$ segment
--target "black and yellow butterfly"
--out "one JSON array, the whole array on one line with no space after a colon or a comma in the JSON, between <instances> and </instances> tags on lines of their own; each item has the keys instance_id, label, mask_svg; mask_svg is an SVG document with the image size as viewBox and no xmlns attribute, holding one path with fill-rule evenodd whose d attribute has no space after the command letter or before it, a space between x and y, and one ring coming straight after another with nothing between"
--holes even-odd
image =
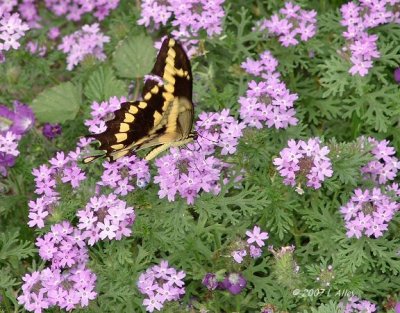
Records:
<instances>
[{"instance_id":1,"label":"black and yellow butterfly","mask_svg":"<svg viewBox=\"0 0 400 313\"><path fill-rule=\"evenodd\" d=\"M180 43L171 38L167 38L163 42L150 76L145 82L142 92L142 100L122 103L120 109L114 112L114 118L106 122L106 130L102 133L88 136L94 138L100 142L99 150L104 150L103 154L84 158L83 163L89 163L100 157L105 157L112 161L116 160L133 152L150 147L155 147L146 156L146 160L151 160L161 152L171 147L183 145L192 141L196 135L192 130L194 111L192 100L192 75L190 62Z\"/></svg>"}]
</instances>

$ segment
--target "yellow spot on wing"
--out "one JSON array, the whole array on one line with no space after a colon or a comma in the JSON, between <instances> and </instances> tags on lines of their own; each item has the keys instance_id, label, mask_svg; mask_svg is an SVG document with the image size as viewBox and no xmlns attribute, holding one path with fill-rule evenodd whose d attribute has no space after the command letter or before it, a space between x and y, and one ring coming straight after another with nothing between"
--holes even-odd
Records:
<instances>
[{"instance_id":1,"label":"yellow spot on wing","mask_svg":"<svg viewBox=\"0 0 400 313\"><path fill-rule=\"evenodd\" d=\"M132 105L131 105L129 109L129 113L136 114L138 112L138 108L136 106Z\"/></svg>"},{"instance_id":2,"label":"yellow spot on wing","mask_svg":"<svg viewBox=\"0 0 400 313\"><path fill-rule=\"evenodd\" d=\"M144 97L145 100L150 100L151 96L152 96L150 92L148 92Z\"/></svg>"},{"instance_id":3,"label":"yellow spot on wing","mask_svg":"<svg viewBox=\"0 0 400 313\"><path fill-rule=\"evenodd\" d=\"M159 87L158 86L155 86L151 89L151 93L156 94L159 92Z\"/></svg>"},{"instance_id":4,"label":"yellow spot on wing","mask_svg":"<svg viewBox=\"0 0 400 313\"><path fill-rule=\"evenodd\" d=\"M128 135L125 133L119 133L115 134L115 135L117 142L118 143L123 141L127 139Z\"/></svg>"},{"instance_id":5,"label":"yellow spot on wing","mask_svg":"<svg viewBox=\"0 0 400 313\"><path fill-rule=\"evenodd\" d=\"M175 63L174 58L170 56L169 55L166 59L166 64L170 66L174 67Z\"/></svg>"},{"instance_id":6,"label":"yellow spot on wing","mask_svg":"<svg viewBox=\"0 0 400 313\"><path fill-rule=\"evenodd\" d=\"M140 102L138 107L142 109L145 109L147 107L147 103L145 102Z\"/></svg>"},{"instance_id":7,"label":"yellow spot on wing","mask_svg":"<svg viewBox=\"0 0 400 313\"><path fill-rule=\"evenodd\" d=\"M112 154L112 159L115 160L120 158L126 155L131 151L129 150L121 150L123 151L119 151Z\"/></svg>"},{"instance_id":8,"label":"yellow spot on wing","mask_svg":"<svg viewBox=\"0 0 400 313\"><path fill-rule=\"evenodd\" d=\"M167 63L165 67L165 72L168 72L168 74L173 75L175 72L175 67L174 67L172 63L172 65L168 63Z\"/></svg>"},{"instance_id":9,"label":"yellow spot on wing","mask_svg":"<svg viewBox=\"0 0 400 313\"><path fill-rule=\"evenodd\" d=\"M120 126L120 127L119 131L122 132L128 132L130 129L129 124L125 123L121 123Z\"/></svg>"},{"instance_id":10,"label":"yellow spot on wing","mask_svg":"<svg viewBox=\"0 0 400 313\"><path fill-rule=\"evenodd\" d=\"M165 92L162 94L165 100L168 101L172 101L174 98L173 94L172 94L168 92Z\"/></svg>"},{"instance_id":11,"label":"yellow spot on wing","mask_svg":"<svg viewBox=\"0 0 400 313\"><path fill-rule=\"evenodd\" d=\"M175 79L171 74L166 71L165 71L163 76L164 80L168 82L169 83L174 85L175 83Z\"/></svg>"},{"instance_id":12,"label":"yellow spot on wing","mask_svg":"<svg viewBox=\"0 0 400 313\"><path fill-rule=\"evenodd\" d=\"M174 93L174 85L170 84L168 84L164 86L164 89L168 92L172 94Z\"/></svg>"},{"instance_id":13,"label":"yellow spot on wing","mask_svg":"<svg viewBox=\"0 0 400 313\"><path fill-rule=\"evenodd\" d=\"M157 111L155 111L153 115L154 119L154 125L157 125L162 119L162 115Z\"/></svg>"},{"instance_id":14,"label":"yellow spot on wing","mask_svg":"<svg viewBox=\"0 0 400 313\"><path fill-rule=\"evenodd\" d=\"M168 45L169 47L173 47L175 44L175 40L171 38L169 41Z\"/></svg>"},{"instance_id":15,"label":"yellow spot on wing","mask_svg":"<svg viewBox=\"0 0 400 313\"><path fill-rule=\"evenodd\" d=\"M169 56L173 58L175 58L176 54L175 50L172 48L171 47L168 51L167 55L168 53L168 57Z\"/></svg>"},{"instance_id":16,"label":"yellow spot on wing","mask_svg":"<svg viewBox=\"0 0 400 313\"><path fill-rule=\"evenodd\" d=\"M86 164L90 163L91 162L97 158L97 156L89 156L91 157L87 157L83 159L83 163Z\"/></svg>"},{"instance_id":17,"label":"yellow spot on wing","mask_svg":"<svg viewBox=\"0 0 400 313\"><path fill-rule=\"evenodd\" d=\"M128 113L125 113L125 117L124 122L127 123L132 123L135 119L135 118L132 114Z\"/></svg>"},{"instance_id":18,"label":"yellow spot on wing","mask_svg":"<svg viewBox=\"0 0 400 313\"><path fill-rule=\"evenodd\" d=\"M111 148L115 150L119 150L125 147L123 144L115 144L117 145L112 145Z\"/></svg>"},{"instance_id":19,"label":"yellow spot on wing","mask_svg":"<svg viewBox=\"0 0 400 313\"><path fill-rule=\"evenodd\" d=\"M183 77L185 76L184 71L181 69L177 70L179 69L175 69L175 72L178 76Z\"/></svg>"}]
</instances>

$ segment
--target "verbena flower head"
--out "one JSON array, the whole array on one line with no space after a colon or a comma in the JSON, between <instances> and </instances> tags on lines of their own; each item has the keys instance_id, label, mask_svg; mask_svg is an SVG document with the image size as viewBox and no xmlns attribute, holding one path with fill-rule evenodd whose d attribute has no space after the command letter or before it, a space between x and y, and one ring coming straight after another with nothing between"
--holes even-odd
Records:
<instances>
[{"instance_id":1,"label":"verbena flower head","mask_svg":"<svg viewBox=\"0 0 400 313\"><path fill-rule=\"evenodd\" d=\"M246 287L247 283L246 279L245 279L241 273L229 273L225 278L219 285L219 288L224 289L225 289L231 293L231 294L236 295L238 294Z\"/></svg>"},{"instance_id":2,"label":"verbena flower head","mask_svg":"<svg viewBox=\"0 0 400 313\"><path fill-rule=\"evenodd\" d=\"M80 169L78 165L81 149L78 147L75 151L71 151L67 156L64 152L57 152L56 156L49 160L51 166L43 164L32 171L32 172L35 177L35 192L39 197L34 201L30 201L28 205L30 209L28 226L35 227L43 228L47 217L53 213L57 206L59 198L59 193L57 190L58 185L69 183L73 190L79 187L82 181L86 179L86 173Z\"/></svg>"},{"instance_id":3,"label":"verbena flower head","mask_svg":"<svg viewBox=\"0 0 400 313\"><path fill-rule=\"evenodd\" d=\"M218 286L218 282L216 274L212 273L207 273L204 277L202 281L202 284L209 290L215 290Z\"/></svg>"},{"instance_id":4,"label":"verbena flower head","mask_svg":"<svg viewBox=\"0 0 400 313\"><path fill-rule=\"evenodd\" d=\"M62 129L60 124L55 124L45 123L43 126L42 132L45 137L50 140L52 140L60 135L61 135Z\"/></svg>"},{"instance_id":5,"label":"verbena flower head","mask_svg":"<svg viewBox=\"0 0 400 313\"><path fill-rule=\"evenodd\" d=\"M36 271L30 274L26 274L23 278L22 293L18 298L18 303L24 306L27 311L38 313L44 312L45 309L51 308L56 306L67 311L77 308L82 308L89 305L89 300L93 300L97 295L95 290L96 275L86 268L86 264L79 264L79 265L63 270L59 268L46 268L40 271Z\"/></svg>"},{"instance_id":6,"label":"verbena flower head","mask_svg":"<svg viewBox=\"0 0 400 313\"><path fill-rule=\"evenodd\" d=\"M9 131L4 134L0 134L0 175L6 176L8 172L7 169L15 164L15 160L19 153L18 146L18 142L21 136L15 135L13 132Z\"/></svg>"},{"instance_id":7,"label":"verbena flower head","mask_svg":"<svg viewBox=\"0 0 400 313\"><path fill-rule=\"evenodd\" d=\"M20 15L17 13L9 14L11 13L3 13L2 15L0 10L0 52L5 51L12 49L17 50L20 46L19 40L24 36L26 31L29 30L29 26L21 20Z\"/></svg>"},{"instance_id":8,"label":"verbena flower head","mask_svg":"<svg viewBox=\"0 0 400 313\"><path fill-rule=\"evenodd\" d=\"M394 180L400 168L400 162L395 156L396 152L394 148L389 145L389 141L385 140L379 141L373 138L369 137L368 142L374 146L371 152L375 159L375 160L369 162L368 164L361 168L361 172L367 177L372 179L375 183L380 184L385 184L390 181Z\"/></svg>"},{"instance_id":9,"label":"verbena flower head","mask_svg":"<svg viewBox=\"0 0 400 313\"><path fill-rule=\"evenodd\" d=\"M364 76L368 74L369 70L373 65L373 60L379 58L380 54L377 48L377 43L378 35L370 35L366 32L371 28L384 24L392 22L397 22L398 18L397 10L395 6L397 1L360 1L359 3L353 2L349 2L343 5L340 10L342 15L341 24L346 28L342 35L347 41L345 46L342 51L346 59L349 59L353 66L348 71L353 75L357 75Z\"/></svg>"},{"instance_id":10,"label":"verbena flower head","mask_svg":"<svg viewBox=\"0 0 400 313\"><path fill-rule=\"evenodd\" d=\"M394 71L393 76L394 74L394 79L396 82L396 83L400 84L400 66L398 69L397 67Z\"/></svg>"},{"instance_id":11,"label":"verbena flower head","mask_svg":"<svg viewBox=\"0 0 400 313\"><path fill-rule=\"evenodd\" d=\"M301 9L300 7L292 2L286 2L284 7L279 10L279 14L274 14L270 19L266 19L260 22L260 30L268 30L269 34L277 36L280 43L285 47L297 45L302 41L307 41L316 34L316 30L317 22L316 18L317 12L313 10L309 11Z\"/></svg>"},{"instance_id":12,"label":"verbena flower head","mask_svg":"<svg viewBox=\"0 0 400 313\"><path fill-rule=\"evenodd\" d=\"M236 246L235 250L231 254L231 255L236 263L242 263L245 257L249 256L254 259L255 259L261 256L262 252L261 248L265 245L264 241L269 238L268 232L262 232L259 226L254 226L252 231L249 230L245 232L248 238L246 242L240 241L236 242Z\"/></svg>"},{"instance_id":13,"label":"verbena flower head","mask_svg":"<svg viewBox=\"0 0 400 313\"><path fill-rule=\"evenodd\" d=\"M105 169L102 175L101 180L97 185L103 186L107 186L113 189L113 192L118 195L124 196L135 189L135 185L141 188L148 184L150 180L149 166L146 160L140 159L134 155L130 155L119 159L112 163L107 161L103 163Z\"/></svg>"},{"instance_id":14,"label":"verbena flower head","mask_svg":"<svg viewBox=\"0 0 400 313\"><path fill-rule=\"evenodd\" d=\"M169 266L168 261L162 260L159 265L155 265L149 268L145 272L140 275L137 284L140 292L146 297L143 302L143 304L148 312L152 312L155 310L161 310L165 303L169 301L178 301L185 292L184 282L183 279L186 275L184 271L179 271Z\"/></svg>"},{"instance_id":15,"label":"verbena flower head","mask_svg":"<svg viewBox=\"0 0 400 313\"><path fill-rule=\"evenodd\" d=\"M104 60L106 56L103 51L103 47L105 43L109 42L110 38L104 35L100 30L98 22L91 25L84 25L82 29L64 37L61 44L58 47L58 49L67 54L67 70L71 70L79 63L83 61L85 57L91 55L95 57L99 60Z\"/></svg>"},{"instance_id":16,"label":"verbena flower head","mask_svg":"<svg viewBox=\"0 0 400 313\"><path fill-rule=\"evenodd\" d=\"M35 118L33 111L30 107L17 101L14 101L12 110L5 106L0 105L0 134L5 132L10 131L17 135L24 135L28 131L34 126Z\"/></svg>"},{"instance_id":17,"label":"verbena flower head","mask_svg":"<svg viewBox=\"0 0 400 313\"><path fill-rule=\"evenodd\" d=\"M355 296L352 297L344 299L338 304L338 308L343 312L348 313L372 313L377 312L377 308L376 305L371 302L366 300L362 300L359 298Z\"/></svg>"},{"instance_id":18,"label":"verbena flower head","mask_svg":"<svg viewBox=\"0 0 400 313\"><path fill-rule=\"evenodd\" d=\"M328 156L329 148L321 145L321 141L317 138L313 138L306 142L302 140L297 141L292 139L288 141L288 147L283 149L280 153L280 157L275 158L273 162L279 172L284 179L284 184L292 186L298 185L296 190L300 193L302 192L301 185L305 183L307 187L311 187L317 189L321 187L322 183L326 178L331 177L333 173L332 168L332 164Z\"/></svg>"},{"instance_id":19,"label":"verbena flower head","mask_svg":"<svg viewBox=\"0 0 400 313\"><path fill-rule=\"evenodd\" d=\"M86 120L84 124L86 125L91 133L98 134L104 132L107 128L105 124L107 120L111 119L113 112L117 110L121 107L121 103L125 102L128 100L124 97L119 98L115 97L111 97L108 101L104 101L100 103L96 102L92 102L91 109L90 116L91 114L91 119Z\"/></svg>"},{"instance_id":20,"label":"verbena flower head","mask_svg":"<svg viewBox=\"0 0 400 313\"><path fill-rule=\"evenodd\" d=\"M144 0L141 4L141 17L138 21L138 24L158 30L161 26L165 26L170 21L175 28L171 33L172 36L182 42L189 56L195 53L198 40L189 38L198 38L200 31L205 31L209 37L221 34L222 28L222 23L225 13L223 9L224 0L216 0L212 1L206 0Z\"/></svg>"},{"instance_id":21,"label":"verbena flower head","mask_svg":"<svg viewBox=\"0 0 400 313\"><path fill-rule=\"evenodd\" d=\"M214 194L218 194L221 188L220 183L221 176L227 180L232 174L228 171L229 165L211 154L220 155L225 155L234 153L239 139L242 135L243 124L238 122L229 115L229 110L224 110L219 113L204 113L200 114L199 120L195 126L199 135L195 143L188 145L187 149L183 149L171 148L170 153L157 159L155 162L158 172L153 181L160 185L159 198L167 197L169 201L173 201L178 194L190 204L194 203L195 198L202 192L210 192Z\"/></svg>"},{"instance_id":22,"label":"verbena flower head","mask_svg":"<svg viewBox=\"0 0 400 313\"><path fill-rule=\"evenodd\" d=\"M79 264L87 263L88 259L88 253L86 245L83 239L82 232L78 229L74 228L68 221L64 221L64 222L57 224L51 226L51 231L42 236L37 238L36 245L39 249L39 255L43 260L51 262L51 269L62 268L60 269L70 268Z\"/></svg>"},{"instance_id":23,"label":"verbena flower head","mask_svg":"<svg viewBox=\"0 0 400 313\"><path fill-rule=\"evenodd\" d=\"M389 223L396 213L400 208L400 204L394 201L387 195L383 193L379 188L367 189L363 190L359 188L354 191L354 194L348 202L340 208L340 212L341 212L345 221L345 226L347 230L346 236L350 238L353 237L359 238L364 235L377 238L382 236L387 229Z\"/></svg>"},{"instance_id":24,"label":"verbena flower head","mask_svg":"<svg viewBox=\"0 0 400 313\"><path fill-rule=\"evenodd\" d=\"M69 20L73 21L77 21L81 20L83 15L87 13L92 13L98 20L102 20L109 15L110 11L116 8L119 4L119 0L45 0L45 4L48 9L58 16L65 16Z\"/></svg>"},{"instance_id":25,"label":"verbena flower head","mask_svg":"<svg viewBox=\"0 0 400 313\"><path fill-rule=\"evenodd\" d=\"M132 232L131 227L135 220L135 215L133 207L129 207L125 202L117 198L117 196L113 194L106 195L94 196L89 201L83 210L79 210L77 213L78 221L78 227L83 233L83 238L87 241L89 245L93 245L100 240L109 239L121 240L124 237L129 237Z\"/></svg>"},{"instance_id":26,"label":"verbena flower head","mask_svg":"<svg viewBox=\"0 0 400 313\"><path fill-rule=\"evenodd\" d=\"M285 83L279 79L280 75L277 71L278 62L269 51L265 51L260 56L260 60L253 60L249 58L241 65L246 72L259 78L258 81L253 80L248 83L248 88L246 92L246 97L239 97L240 111L240 116L247 125L252 127L261 128L265 125L269 128L286 128L292 125L296 125L298 120L295 116L294 103L298 98L297 94L290 92L286 87Z\"/></svg>"}]
</instances>

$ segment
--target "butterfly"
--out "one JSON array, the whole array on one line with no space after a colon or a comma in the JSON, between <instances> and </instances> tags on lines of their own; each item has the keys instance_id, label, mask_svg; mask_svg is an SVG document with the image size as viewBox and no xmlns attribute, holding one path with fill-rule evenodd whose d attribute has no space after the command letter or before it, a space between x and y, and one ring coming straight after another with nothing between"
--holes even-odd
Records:
<instances>
[{"instance_id":1,"label":"butterfly","mask_svg":"<svg viewBox=\"0 0 400 313\"><path fill-rule=\"evenodd\" d=\"M192 129L194 114L194 109L192 99L192 78L191 65L187 55L179 42L172 38L166 38L163 42L157 56L155 64L143 87L142 94L142 100L122 103L120 109L114 112L114 118L106 122L106 129L103 133L88 135L100 142L99 150L103 151L101 155L90 156L83 159L83 163L88 163L105 156L111 162L139 150L154 147L145 157L146 161L154 158L160 153L171 147L177 147L193 141L197 135Z\"/></svg>"}]
</instances>

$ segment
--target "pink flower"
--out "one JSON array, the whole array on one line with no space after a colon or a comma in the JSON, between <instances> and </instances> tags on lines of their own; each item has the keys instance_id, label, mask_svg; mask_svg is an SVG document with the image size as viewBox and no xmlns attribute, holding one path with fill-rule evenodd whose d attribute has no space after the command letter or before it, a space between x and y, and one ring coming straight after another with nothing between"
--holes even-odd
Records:
<instances>
[{"instance_id":1,"label":"pink flower","mask_svg":"<svg viewBox=\"0 0 400 313\"><path fill-rule=\"evenodd\" d=\"M261 232L261 231L260 227L256 226L254 226L253 231L246 231L246 235L250 238L246 241L250 244L252 244L254 241L259 247L263 247L265 245L264 240L268 239L269 237L268 233L266 232Z\"/></svg>"}]
</instances>

